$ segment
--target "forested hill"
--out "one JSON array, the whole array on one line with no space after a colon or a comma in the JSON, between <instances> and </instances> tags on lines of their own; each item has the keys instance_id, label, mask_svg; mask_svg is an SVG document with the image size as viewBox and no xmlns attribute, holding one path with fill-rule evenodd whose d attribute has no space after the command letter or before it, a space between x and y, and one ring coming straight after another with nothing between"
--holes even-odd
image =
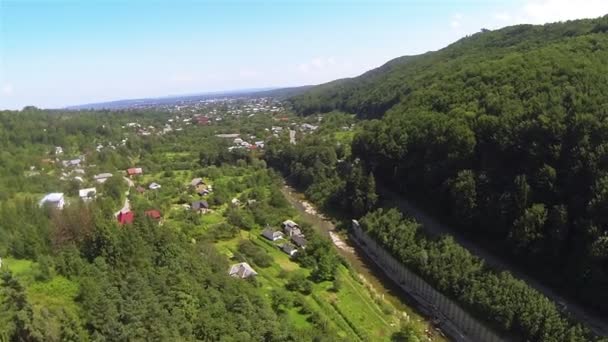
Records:
<instances>
[{"instance_id":1,"label":"forested hill","mask_svg":"<svg viewBox=\"0 0 608 342\"><path fill-rule=\"evenodd\" d=\"M565 96L577 96L581 110L597 110L608 92L608 51L607 47L608 15L598 19L571 21L540 26L528 25L513 26L494 31L485 30L460 40L439 51L397 58L356 78L338 80L315 87L303 94L292 97L290 101L296 111L302 114L340 110L357 114L363 118L377 118L389 111L397 113L427 111L455 114L477 115L482 114L499 115L505 113L546 110L562 105Z\"/></svg>"},{"instance_id":2,"label":"forested hill","mask_svg":"<svg viewBox=\"0 0 608 342\"><path fill-rule=\"evenodd\" d=\"M608 15L598 19L574 21L541 26L521 25L490 32L482 32L461 40L437 52L394 60L357 78L322 85L291 99L294 108L305 114L317 111L344 110L364 118L381 117L381 120L364 121L352 144L352 157L362 162L367 173L433 212L445 222L518 262L532 274L561 288L588 306L608 316L608 146Z\"/></svg>"}]
</instances>

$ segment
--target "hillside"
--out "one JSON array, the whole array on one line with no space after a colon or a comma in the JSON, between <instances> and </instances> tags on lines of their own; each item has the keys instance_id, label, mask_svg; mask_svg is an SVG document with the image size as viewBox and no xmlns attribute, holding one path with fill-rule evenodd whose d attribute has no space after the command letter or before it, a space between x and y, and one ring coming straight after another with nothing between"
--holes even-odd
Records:
<instances>
[{"instance_id":1,"label":"hillside","mask_svg":"<svg viewBox=\"0 0 608 342\"><path fill-rule=\"evenodd\" d=\"M573 21L540 26L522 25L481 32L461 40L439 51L416 56L398 58L357 78L341 80L318 86L303 94L290 99L293 108L301 114L339 110L357 114L361 118L382 118L367 122L353 139L352 152L377 179L434 213L440 219L520 265L535 277L562 289L589 307L607 315L608 258L608 75L608 15L598 19Z\"/></svg>"},{"instance_id":2,"label":"hillside","mask_svg":"<svg viewBox=\"0 0 608 342\"><path fill-rule=\"evenodd\" d=\"M296 111L302 114L340 110L356 114L364 118L380 117L391 109L405 108L409 111L427 110L446 113L462 110L474 113L500 114L507 109L503 104L506 99L516 101L519 106L529 104L535 93L561 91L568 86L596 98L606 94L606 49L605 40L608 27L608 16L599 19L574 21L540 26L520 25L493 31L484 31L462 39L441 50L420 55L399 57L378 68L354 78L338 80L315 87L303 94L292 97L290 101ZM501 100L495 99L500 94Z\"/></svg>"}]
</instances>

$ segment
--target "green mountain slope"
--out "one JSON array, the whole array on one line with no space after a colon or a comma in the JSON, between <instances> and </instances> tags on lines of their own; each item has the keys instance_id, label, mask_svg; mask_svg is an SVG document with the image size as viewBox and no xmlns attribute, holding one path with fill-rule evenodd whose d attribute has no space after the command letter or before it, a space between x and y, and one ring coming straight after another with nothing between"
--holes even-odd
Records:
<instances>
[{"instance_id":1,"label":"green mountain slope","mask_svg":"<svg viewBox=\"0 0 608 342\"><path fill-rule=\"evenodd\" d=\"M519 103L519 108L526 105L537 92L563 91L563 87L570 86L587 94L591 86L595 90L589 96L606 95L606 50L603 44L608 26L608 16L600 19L575 21L541 26L519 25L498 30L481 32L461 40L441 50L420 55L397 58L356 78L338 80L315 87L305 93L291 98L294 109L300 113L328 112L336 109L358 114L364 118L379 117L395 106L409 110L430 110L447 113L461 109L477 113L500 114L501 110L509 109L501 105L505 98Z\"/></svg>"},{"instance_id":2,"label":"green mountain slope","mask_svg":"<svg viewBox=\"0 0 608 342\"><path fill-rule=\"evenodd\" d=\"M461 40L439 51L417 56L399 58L356 78L337 81L316 87L290 100L295 110L303 114L340 110L357 114L362 118L382 118L367 122L353 141L352 151L378 179L429 209L446 222L519 263L533 275L552 283L583 303L606 315L608 311L608 192L608 15L601 18L537 26L523 25L479 33Z\"/></svg>"}]
</instances>

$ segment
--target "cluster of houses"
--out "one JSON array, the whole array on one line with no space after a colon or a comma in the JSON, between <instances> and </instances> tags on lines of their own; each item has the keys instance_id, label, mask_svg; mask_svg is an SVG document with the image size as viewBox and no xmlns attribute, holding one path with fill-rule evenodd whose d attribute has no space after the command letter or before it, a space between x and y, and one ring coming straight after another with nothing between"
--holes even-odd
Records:
<instances>
[{"instance_id":1,"label":"cluster of houses","mask_svg":"<svg viewBox=\"0 0 608 342\"><path fill-rule=\"evenodd\" d=\"M258 149L263 149L266 143L262 140L255 140L257 136L250 135L249 140L255 142L251 143L240 137L240 134L236 133L225 133L223 134L216 134L216 137L220 138L229 139L233 139L233 145L227 148L230 151L237 149L249 149L253 150Z\"/></svg>"},{"instance_id":2,"label":"cluster of houses","mask_svg":"<svg viewBox=\"0 0 608 342\"><path fill-rule=\"evenodd\" d=\"M64 193L55 192L46 194L39 202L39 206L47 206L61 210L63 209L68 202L65 197ZM96 198L97 190L94 186L90 188L79 189L79 198L86 202L88 202Z\"/></svg>"},{"instance_id":3,"label":"cluster of houses","mask_svg":"<svg viewBox=\"0 0 608 342\"><path fill-rule=\"evenodd\" d=\"M297 254L298 250L306 248L307 241L298 224L291 220L287 220L282 223L282 231L269 228L265 229L262 233L262 236L271 241L275 242L280 241L284 241L282 244L277 245L282 251L292 257ZM242 262L230 266L229 275L238 278L243 279L258 275L257 273L247 262ZM285 241L283 240L291 240L289 241Z\"/></svg>"},{"instance_id":4,"label":"cluster of houses","mask_svg":"<svg viewBox=\"0 0 608 342\"><path fill-rule=\"evenodd\" d=\"M39 206L49 206L57 209L62 210L68 202L64 194L59 192L53 192L45 195L39 202ZM90 187L79 189L78 196L82 201L87 202L94 200L97 195L97 187ZM96 183L101 184L105 183L109 178L113 177L113 173L101 173L93 176L93 179ZM66 167L80 166L80 163L84 162L84 157L79 157L81 158L65 161L62 164ZM77 168L73 168L70 173L63 172L61 178L59 179L66 180L69 174L78 174L84 176L85 172L83 169ZM142 168L129 168L126 173L130 176L139 175L143 173ZM160 184L152 183L150 185L150 189L156 189L160 188ZM63 153L63 149L57 145L55 152L57 155L57 152ZM83 183L85 181L81 176L77 176L73 178Z\"/></svg>"},{"instance_id":5,"label":"cluster of houses","mask_svg":"<svg viewBox=\"0 0 608 342\"><path fill-rule=\"evenodd\" d=\"M246 141L241 138L238 137L233 140L233 145L228 148L229 152L235 149L249 149L254 150L259 148L263 149L264 147L264 141L255 141L253 144ZM255 136L252 136L252 139L255 139Z\"/></svg>"},{"instance_id":6,"label":"cluster of houses","mask_svg":"<svg viewBox=\"0 0 608 342\"><path fill-rule=\"evenodd\" d=\"M212 192L212 186L206 184L202 178L197 177L197 178L192 179L190 183L190 187L201 197L205 196ZM209 209L209 205L207 201L203 200L197 200L192 202L189 208L193 211L202 214L206 213Z\"/></svg>"},{"instance_id":7,"label":"cluster of houses","mask_svg":"<svg viewBox=\"0 0 608 342\"><path fill-rule=\"evenodd\" d=\"M289 239L291 241L286 241L279 245L282 251L290 256L294 256L300 248L304 249L306 247L307 241L298 224L291 220L287 220L282 223L283 232L271 228L267 228L262 232L262 236L271 241L276 242L276 241Z\"/></svg>"}]
</instances>

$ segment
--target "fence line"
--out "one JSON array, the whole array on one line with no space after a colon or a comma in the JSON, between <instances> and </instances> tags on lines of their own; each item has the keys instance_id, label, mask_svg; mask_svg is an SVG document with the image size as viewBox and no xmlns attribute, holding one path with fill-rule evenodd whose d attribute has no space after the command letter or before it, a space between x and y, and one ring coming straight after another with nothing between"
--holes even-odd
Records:
<instances>
[{"instance_id":1,"label":"fence line","mask_svg":"<svg viewBox=\"0 0 608 342\"><path fill-rule=\"evenodd\" d=\"M469 342L479 341L486 342L501 342L510 340L499 336L484 324L473 317L456 303L432 287L424 280L412 272L397 260L373 239L364 232L357 221L353 220L351 235L359 247L383 270L385 274L414 299L423 313L439 320L439 327L456 341Z\"/></svg>"}]
</instances>

